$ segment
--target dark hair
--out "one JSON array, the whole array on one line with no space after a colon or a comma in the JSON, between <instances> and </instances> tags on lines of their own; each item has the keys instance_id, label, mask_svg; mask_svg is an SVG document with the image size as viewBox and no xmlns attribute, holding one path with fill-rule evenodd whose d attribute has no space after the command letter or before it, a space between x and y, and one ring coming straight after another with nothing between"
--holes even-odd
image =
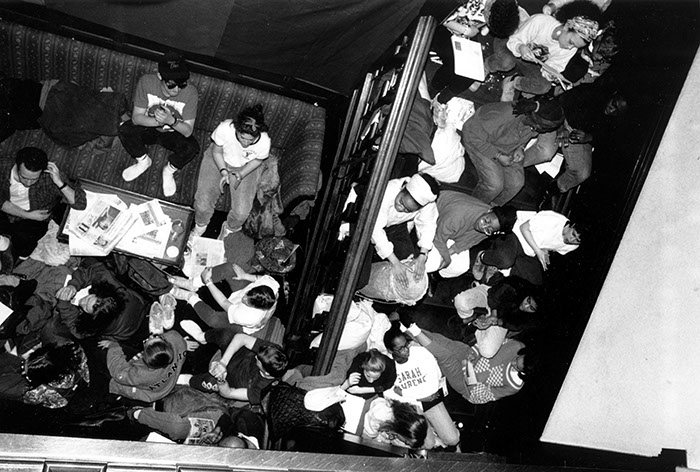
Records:
<instances>
[{"instance_id":1,"label":"dark hair","mask_svg":"<svg viewBox=\"0 0 700 472\"><path fill-rule=\"evenodd\" d=\"M269 286L261 285L252 288L244 295L251 307L257 308L263 310L267 310L273 307L277 301L276 294Z\"/></svg>"},{"instance_id":2,"label":"dark hair","mask_svg":"<svg viewBox=\"0 0 700 472\"><path fill-rule=\"evenodd\" d=\"M423 446L428 432L428 426L426 418L418 412L413 405L388 399L388 401L393 413L393 419L381 423L378 428L379 431L392 433L400 436L403 440L407 441L407 445L412 448L419 448Z\"/></svg>"},{"instance_id":3,"label":"dark hair","mask_svg":"<svg viewBox=\"0 0 700 472\"><path fill-rule=\"evenodd\" d=\"M15 161L18 168L23 163L26 169L33 172L46 170L48 167L48 158L46 153L41 149L34 147L24 147L17 152Z\"/></svg>"},{"instance_id":4,"label":"dark hair","mask_svg":"<svg viewBox=\"0 0 700 472\"><path fill-rule=\"evenodd\" d=\"M524 355L524 361L523 370L518 373L519 377L524 380L536 373L538 369L540 362L540 357L526 347L522 347L517 353L517 355Z\"/></svg>"},{"instance_id":5,"label":"dark hair","mask_svg":"<svg viewBox=\"0 0 700 472\"><path fill-rule=\"evenodd\" d=\"M285 374L288 363L288 359L285 353L277 346L273 344L265 345L258 353L256 357L260 360L263 370L273 377L278 378Z\"/></svg>"},{"instance_id":6,"label":"dark hair","mask_svg":"<svg viewBox=\"0 0 700 472\"><path fill-rule=\"evenodd\" d=\"M518 28L520 21L520 17L518 3L514 0L495 0L491 6L488 15L488 21L489 33L493 36L497 38L505 39L512 35Z\"/></svg>"},{"instance_id":7,"label":"dark hair","mask_svg":"<svg viewBox=\"0 0 700 472\"><path fill-rule=\"evenodd\" d=\"M83 357L82 352L79 346L71 342L60 346L52 343L41 347L32 353L26 361L26 372L25 376L31 388L44 384L61 381L63 377L77 372L81 364Z\"/></svg>"},{"instance_id":8,"label":"dark hair","mask_svg":"<svg viewBox=\"0 0 700 472\"><path fill-rule=\"evenodd\" d=\"M265 123L264 119L263 108L261 104L258 104L244 109L238 114L234 122L235 129L241 133L248 134L256 138L268 130L268 126Z\"/></svg>"},{"instance_id":9,"label":"dark hair","mask_svg":"<svg viewBox=\"0 0 700 472\"><path fill-rule=\"evenodd\" d=\"M570 221L572 220L567 220L565 227L568 226L576 230L579 235L580 244L583 242L585 235L588 231L588 230L587 226L582 223L574 222Z\"/></svg>"},{"instance_id":10,"label":"dark hair","mask_svg":"<svg viewBox=\"0 0 700 472\"><path fill-rule=\"evenodd\" d=\"M551 99L524 99L513 102L513 114L517 116L528 114L541 130L537 132L545 132L544 130L553 131L563 124L564 120L564 112L558 101Z\"/></svg>"},{"instance_id":11,"label":"dark hair","mask_svg":"<svg viewBox=\"0 0 700 472\"><path fill-rule=\"evenodd\" d=\"M92 283L89 293L95 295L97 299L93 307L93 313L89 313L83 312L78 316L75 327L78 332L88 336L93 336L99 334L120 314L124 311L126 303L123 290L103 280Z\"/></svg>"},{"instance_id":12,"label":"dark hair","mask_svg":"<svg viewBox=\"0 0 700 472\"><path fill-rule=\"evenodd\" d=\"M383 340L384 344L388 351L392 351L393 347L393 341L399 337L403 337L408 343L408 340L404 334L397 325L393 325L384 335Z\"/></svg>"},{"instance_id":13,"label":"dark hair","mask_svg":"<svg viewBox=\"0 0 700 472\"><path fill-rule=\"evenodd\" d=\"M167 51L158 63L158 71L162 80L167 81L171 80L177 82L183 82L189 79L190 75L187 65L182 55L174 51Z\"/></svg>"},{"instance_id":14,"label":"dark hair","mask_svg":"<svg viewBox=\"0 0 700 472\"><path fill-rule=\"evenodd\" d=\"M577 17L583 17L594 21L600 24L602 19L603 13L599 7L590 0L574 0L558 8L554 14L554 17L563 24L568 20Z\"/></svg>"},{"instance_id":15,"label":"dark hair","mask_svg":"<svg viewBox=\"0 0 700 472\"><path fill-rule=\"evenodd\" d=\"M144 347L142 359L147 366L152 369L158 369L168 366L173 360L175 355L174 350L171 344L161 337L157 337L151 342L147 342Z\"/></svg>"},{"instance_id":16,"label":"dark hair","mask_svg":"<svg viewBox=\"0 0 700 472\"><path fill-rule=\"evenodd\" d=\"M432 176L426 173L419 173L419 174L428 184L430 188L432 193L436 196L436 198L439 196L440 192L440 186L436 179Z\"/></svg>"},{"instance_id":17,"label":"dark hair","mask_svg":"<svg viewBox=\"0 0 700 472\"><path fill-rule=\"evenodd\" d=\"M368 354L361 366L362 369L367 370L373 372L377 372L381 373L385 371L386 365L385 356L378 351L379 350L373 348L366 353Z\"/></svg>"},{"instance_id":18,"label":"dark hair","mask_svg":"<svg viewBox=\"0 0 700 472\"><path fill-rule=\"evenodd\" d=\"M497 218L499 222L500 227L499 232L504 233L510 233L517 219L517 212L515 208L509 205L505 205L503 206L494 206L491 210Z\"/></svg>"}]
</instances>

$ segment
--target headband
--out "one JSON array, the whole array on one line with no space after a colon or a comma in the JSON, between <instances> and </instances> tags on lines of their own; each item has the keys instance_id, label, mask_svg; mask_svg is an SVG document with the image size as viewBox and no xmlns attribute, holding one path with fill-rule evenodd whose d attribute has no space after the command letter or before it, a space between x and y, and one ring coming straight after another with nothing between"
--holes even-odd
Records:
<instances>
[{"instance_id":1,"label":"headband","mask_svg":"<svg viewBox=\"0 0 700 472\"><path fill-rule=\"evenodd\" d=\"M596 36L598 32L599 26L597 22L582 16L578 16L566 21L565 26L569 29L574 31L579 34L586 43L591 42Z\"/></svg>"}]
</instances>

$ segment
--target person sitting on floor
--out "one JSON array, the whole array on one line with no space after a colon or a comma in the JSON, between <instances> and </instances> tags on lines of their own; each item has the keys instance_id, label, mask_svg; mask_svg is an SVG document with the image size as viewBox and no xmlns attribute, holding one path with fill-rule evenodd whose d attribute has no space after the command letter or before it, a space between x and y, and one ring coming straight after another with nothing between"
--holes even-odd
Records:
<instances>
[{"instance_id":1,"label":"person sitting on floor","mask_svg":"<svg viewBox=\"0 0 700 472\"><path fill-rule=\"evenodd\" d=\"M392 355L396 364L396 380L393 388L385 391L383 397L409 403L420 407L438 440L441 446L457 446L460 441L460 435L445 406L443 389L440 384L442 373L434 356L423 347L408 340L398 327L394 326L385 333L384 340L386 347Z\"/></svg>"},{"instance_id":2,"label":"person sitting on floor","mask_svg":"<svg viewBox=\"0 0 700 472\"><path fill-rule=\"evenodd\" d=\"M418 412L414 406L410 404L379 397L372 401L369 409L365 415L362 437L372 439L384 443L390 443L397 446L418 449L422 448L431 449L435 446L435 440L426 418Z\"/></svg>"},{"instance_id":3,"label":"person sitting on floor","mask_svg":"<svg viewBox=\"0 0 700 472\"><path fill-rule=\"evenodd\" d=\"M258 104L243 110L237 115L236 120L228 119L219 124L212 134L212 142L205 152L200 167L194 204L195 212L195 225L190 233L189 240L190 246L193 238L203 234L214 212L216 204L227 184L229 188L231 208L220 234L220 239L224 239L229 234L240 230L250 214L258 188L258 183L263 170L262 163L269 157L271 142L264 119L262 105Z\"/></svg>"},{"instance_id":4,"label":"person sitting on floor","mask_svg":"<svg viewBox=\"0 0 700 472\"><path fill-rule=\"evenodd\" d=\"M365 399L369 399L377 395L381 395L386 390L392 388L396 379L396 370L394 362L376 349L373 349L359 354L354 358L350 367L347 373L347 378L341 386L341 388L349 393Z\"/></svg>"},{"instance_id":5,"label":"person sitting on floor","mask_svg":"<svg viewBox=\"0 0 700 472\"><path fill-rule=\"evenodd\" d=\"M25 147L18 151L14 160L4 158L0 163L0 200L1 204L0 219L0 226L3 232L11 237L15 257L26 259L36 247L38 242L47 232L50 219L58 208L61 201L66 202L72 209L85 210L87 203L85 191L61 173L58 167L53 161L49 161L45 151L35 147Z\"/></svg>"},{"instance_id":6,"label":"person sitting on floor","mask_svg":"<svg viewBox=\"0 0 700 472\"><path fill-rule=\"evenodd\" d=\"M414 280L418 281L425 273L425 263L428 253L432 248L435 235L438 213L435 201L439 194L439 186L432 176L425 174L416 174L412 176L390 180L386 188L372 234L372 242L379 257L388 260L392 266L392 273L401 287L408 287L409 268L401 262L400 258L395 254L394 245L387 236L386 228L408 222L414 223L418 238L418 245L420 249L413 271Z\"/></svg>"},{"instance_id":7,"label":"person sitting on floor","mask_svg":"<svg viewBox=\"0 0 700 472\"><path fill-rule=\"evenodd\" d=\"M108 340L99 341L99 346L107 350L107 365L111 378L109 385L109 393L122 396L130 399L149 403L162 399L172 391L175 386L184 362L187 350L192 348L178 332L172 330L165 332L161 335L152 335L144 341L143 350L128 361L122 347L119 343Z\"/></svg>"},{"instance_id":8,"label":"person sitting on floor","mask_svg":"<svg viewBox=\"0 0 700 472\"><path fill-rule=\"evenodd\" d=\"M476 344L481 355L486 358L491 358L498 352L508 334L519 332L526 328L533 326L535 322L532 315L537 312L538 304L534 296L535 288L527 281L515 276L501 278L491 285L479 284L474 287L462 292L455 297L454 304L458 314L465 324L473 323L476 329L475 336Z\"/></svg>"},{"instance_id":9,"label":"person sitting on floor","mask_svg":"<svg viewBox=\"0 0 700 472\"><path fill-rule=\"evenodd\" d=\"M553 133L564 122L564 115L560 105L555 100L539 100L522 100L513 103L507 102L488 103L482 106L465 123L462 130L462 138L464 146L477 172L478 182L471 194L488 205L505 205L522 189L525 181L523 163L525 157L524 148L529 141L547 133Z\"/></svg>"},{"instance_id":10,"label":"person sitting on floor","mask_svg":"<svg viewBox=\"0 0 700 472\"><path fill-rule=\"evenodd\" d=\"M211 329L204 333L193 322L187 323L183 321L182 326L194 339L203 344L211 342L217 345L223 352L220 358L218 354L213 357L209 366L209 373L183 377L192 387L206 392L215 391L223 397L256 405L260 404L263 389L275 380L281 378L287 371L288 358L280 346L228 328Z\"/></svg>"},{"instance_id":11,"label":"person sitting on floor","mask_svg":"<svg viewBox=\"0 0 700 472\"><path fill-rule=\"evenodd\" d=\"M209 326L213 328L223 328L232 325L241 326L245 334L252 334L264 328L276 310L280 285L274 278L268 275L256 275L245 272L237 263L225 263L218 266L205 268L200 278L223 311L217 311L201 300L197 293L183 288L194 288L193 284L187 279L173 277L169 279L175 286L171 292L177 299L186 301L192 306L199 317ZM236 288L227 299L223 292L214 284L223 280L227 281L232 289ZM238 288L241 282L245 282L244 288Z\"/></svg>"},{"instance_id":12,"label":"person sitting on floor","mask_svg":"<svg viewBox=\"0 0 700 472\"><path fill-rule=\"evenodd\" d=\"M163 192L166 197L173 196L177 189L173 174L182 168L196 157L201 147L193 135L197 111L198 99L197 89L188 82L190 75L186 62L180 54L170 51L159 60L157 73L144 75L138 81L134 95L131 119L121 124L119 128L119 138L127 153L137 161L122 172L123 180L130 182L142 174L152 165L152 159L147 153L147 145L158 144L173 152L162 172L162 182Z\"/></svg>"},{"instance_id":13,"label":"person sitting on floor","mask_svg":"<svg viewBox=\"0 0 700 472\"><path fill-rule=\"evenodd\" d=\"M412 324L406 331L414 340L434 355L449 385L471 403L476 404L488 403L519 392L524 384L524 372L531 371L526 361L525 344L513 339L506 339L496 355L489 359L483 357L475 347L471 347L464 343L450 339L442 335L421 330L417 325Z\"/></svg>"},{"instance_id":14,"label":"person sitting on floor","mask_svg":"<svg viewBox=\"0 0 700 472\"><path fill-rule=\"evenodd\" d=\"M516 210L510 206L496 207L491 207L476 198L461 192L448 190L442 192L437 200L438 216L436 235L434 241L434 247L428 254L426 265L426 269L429 273L438 271L441 276L448 278L456 277L468 271L471 265L469 251L474 246L492 235L510 233L516 218Z\"/></svg>"},{"instance_id":15,"label":"person sitting on floor","mask_svg":"<svg viewBox=\"0 0 700 472\"><path fill-rule=\"evenodd\" d=\"M565 216L548 210L539 212L527 211L518 211L518 218L511 234L494 241L490 249L480 252L476 258L472 272L476 280L481 280L488 266L503 270L512 268L511 275L517 275L536 285L541 285L543 281L543 270L547 270L550 262L549 252L554 251L563 256L578 248L581 242L582 232L579 226L569 221Z\"/></svg>"}]
</instances>

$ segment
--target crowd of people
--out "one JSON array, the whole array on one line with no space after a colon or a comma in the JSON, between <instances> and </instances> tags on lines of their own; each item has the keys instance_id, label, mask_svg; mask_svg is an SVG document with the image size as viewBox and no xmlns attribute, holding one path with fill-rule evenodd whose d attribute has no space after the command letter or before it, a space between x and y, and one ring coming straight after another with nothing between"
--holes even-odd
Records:
<instances>
[{"instance_id":1,"label":"crowd of people","mask_svg":"<svg viewBox=\"0 0 700 472\"><path fill-rule=\"evenodd\" d=\"M250 273L234 261L206 268L198 278L170 277L171 290L155 295L142 292L105 261L86 257L67 265L51 266L29 258L51 221L67 205L78 210L86 208L86 196L76 176L66 177L41 149L27 147L0 163L0 256L1 301L13 310L0 329L0 338L8 340L0 364L0 399L65 410L76 418L106 407L110 420L127 420L113 413L116 404L131 421L181 443L251 448L266 448L266 395L282 380L307 392L329 387L335 400L306 408L319 411L352 395L361 399L361 420L354 432L366 438L407 448L459 450L460 432L445 405L445 397L454 391L472 404L489 403L520 392L532 364L521 334L539 328L538 306L553 252L562 256L578 248L587 235L581 226L549 208L550 199L584 182L592 170L593 146L601 117L621 115L628 106L624 97L598 80L616 51L612 29L602 24L604 3L584 0L550 2L542 12L529 15L513 0L468 1L465 7L478 3L486 20L480 23L461 16L438 27L434 48L444 63L428 83L427 96L417 98L413 112L431 110L423 120L413 117L421 134L431 137L432 147L410 155L418 158L388 182L372 235L372 258L385 263L388 280L399 291L421 285L419 300L429 288L425 281L470 276L470 284L454 297L454 310L461 324L457 340L373 311L375 317L387 318L372 344L367 337L339 356L329 377L316 378L303 366L292 366L274 328L282 287L272 275ZM163 192L167 197L177 190L173 174L199 156L200 145L192 135L197 115L197 93L183 57L168 52L159 63L157 73L143 75L137 85L130 119L120 124L119 140L136 162L122 171L124 181L137 180L152 163L147 146L156 144L173 151L162 171ZM228 188L232 207L221 230L222 239L240 230L249 215L259 183L262 163L269 155L270 139L261 104L244 109L216 127L202 157L194 202L195 224L189 235L190 242L207 231L217 200ZM493 37L493 54L485 59L486 83L501 82L501 101L481 104L469 118L462 115L459 127L447 113L452 99L483 85L455 74L451 49L440 47L451 34L472 38L480 31ZM539 211L519 211L512 201L525 184L525 167L548 161L561 149L566 165L543 196ZM464 165L466 158L472 162L477 184L471 193L441 187L473 168ZM187 360L203 352L215 352L204 368ZM160 322L153 322L156 305Z\"/></svg>"}]
</instances>

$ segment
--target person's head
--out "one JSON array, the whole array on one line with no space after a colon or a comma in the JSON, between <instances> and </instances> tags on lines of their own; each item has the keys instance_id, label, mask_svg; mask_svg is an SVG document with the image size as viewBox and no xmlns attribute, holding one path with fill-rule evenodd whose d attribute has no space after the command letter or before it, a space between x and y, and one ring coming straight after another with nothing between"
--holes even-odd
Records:
<instances>
[{"instance_id":1,"label":"person's head","mask_svg":"<svg viewBox=\"0 0 700 472\"><path fill-rule=\"evenodd\" d=\"M615 92L612 96L608 101L604 110L604 114L608 116L620 116L626 113L629 107L626 98L619 93L620 92Z\"/></svg>"},{"instance_id":2,"label":"person's head","mask_svg":"<svg viewBox=\"0 0 700 472\"><path fill-rule=\"evenodd\" d=\"M548 99L523 99L513 103L513 113L518 116L523 116L523 124L530 127L533 131L540 134L550 132L559 128L564 123L564 112L561 106L556 100Z\"/></svg>"},{"instance_id":3,"label":"person's head","mask_svg":"<svg viewBox=\"0 0 700 472\"><path fill-rule=\"evenodd\" d=\"M562 231L563 240L566 244L575 245L580 245L582 237L582 231L580 226L568 220Z\"/></svg>"},{"instance_id":4,"label":"person's head","mask_svg":"<svg viewBox=\"0 0 700 472\"><path fill-rule=\"evenodd\" d=\"M253 106L246 108L239 113L233 123L236 131L236 137L239 142L245 148L250 146L258 142L262 133L267 131L269 127L265 124L263 110L261 103Z\"/></svg>"},{"instance_id":5,"label":"person's head","mask_svg":"<svg viewBox=\"0 0 700 472\"><path fill-rule=\"evenodd\" d=\"M503 206L497 206L492 208L480 216L474 223L474 230L486 235L491 236L496 234L507 233L511 232L516 219L516 210L512 207L508 205Z\"/></svg>"},{"instance_id":6,"label":"person's head","mask_svg":"<svg viewBox=\"0 0 700 472\"><path fill-rule=\"evenodd\" d=\"M78 345L73 343L68 343L60 346L53 344L48 344L39 348L31 354L25 363L25 370L24 375L30 387L34 388L40 385L55 382L61 382L69 376L73 375L77 372L82 361L82 357L80 349Z\"/></svg>"},{"instance_id":7,"label":"person's head","mask_svg":"<svg viewBox=\"0 0 700 472\"><path fill-rule=\"evenodd\" d=\"M495 0L489 6L484 9L484 16L489 29L489 34L497 38L505 39L513 34L519 26L520 18L518 4L516 0Z\"/></svg>"},{"instance_id":8,"label":"person's head","mask_svg":"<svg viewBox=\"0 0 700 472\"><path fill-rule=\"evenodd\" d=\"M385 356L380 353L377 349L371 349L368 353L369 355L362 364L361 367L363 370L363 375L368 382L372 383L379 379L386 367Z\"/></svg>"},{"instance_id":9,"label":"person's head","mask_svg":"<svg viewBox=\"0 0 700 472\"><path fill-rule=\"evenodd\" d=\"M597 35L599 27L596 21L584 16L577 16L567 20L556 38L559 44L562 49L579 49L584 47L590 43Z\"/></svg>"},{"instance_id":10,"label":"person's head","mask_svg":"<svg viewBox=\"0 0 700 472\"><path fill-rule=\"evenodd\" d=\"M288 359L286 355L278 346L270 344L265 346L258 352L256 356L258 367L264 375L274 378L280 378L287 372Z\"/></svg>"},{"instance_id":11,"label":"person's head","mask_svg":"<svg viewBox=\"0 0 700 472\"><path fill-rule=\"evenodd\" d=\"M245 438L237 436L226 436L221 439L216 446L220 447L238 449L258 449L253 442Z\"/></svg>"},{"instance_id":12,"label":"person's head","mask_svg":"<svg viewBox=\"0 0 700 472\"><path fill-rule=\"evenodd\" d=\"M244 304L250 307L262 310L267 310L273 307L277 301L276 294L269 286L262 285L254 287L247 292L242 299Z\"/></svg>"},{"instance_id":13,"label":"person's head","mask_svg":"<svg viewBox=\"0 0 700 472\"><path fill-rule=\"evenodd\" d=\"M190 75L187 65L181 54L173 51L169 51L158 61L158 74L161 81L161 89L166 96L173 97L177 96L187 85Z\"/></svg>"},{"instance_id":14,"label":"person's head","mask_svg":"<svg viewBox=\"0 0 700 472\"><path fill-rule=\"evenodd\" d=\"M523 312L530 313L534 313L538 310L538 305L536 299L531 295L526 296L521 302L519 306L519 310Z\"/></svg>"},{"instance_id":15,"label":"person's head","mask_svg":"<svg viewBox=\"0 0 700 472\"><path fill-rule=\"evenodd\" d=\"M147 366L152 369L160 369L165 367L172 363L175 355L174 350L171 344L159 335L152 335L144 341L144 343L142 359Z\"/></svg>"},{"instance_id":16,"label":"person's head","mask_svg":"<svg viewBox=\"0 0 700 472\"><path fill-rule=\"evenodd\" d=\"M428 426L426 418L418 412L412 404L389 400L389 403L393 413L393 418L380 424L378 430L383 432L390 437L395 436L411 448L422 448L428 433Z\"/></svg>"},{"instance_id":17,"label":"person's head","mask_svg":"<svg viewBox=\"0 0 700 472\"><path fill-rule=\"evenodd\" d=\"M40 178L42 174L48 167L48 157L44 151L35 147L26 147L21 149L17 152L15 160L19 182L26 187L34 185Z\"/></svg>"},{"instance_id":18,"label":"person's head","mask_svg":"<svg viewBox=\"0 0 700 472\"><path fill-rule=\"evenodd\" d=\"M520 378L524 380L536 373L540 362L540 356L527 347L523 347L518 352L512 364L517 371Z\"/></svg>"},{"instance_id":19,"label":"person's head","mask_svg":"<svg viewBox=\"0 0 700 472\"><path fill-rule=\"evenodd\" d=\"M411 213L419 210L426 205L436 200L439 194L439 185L431 175L419 173L414 175L405 183L403 187L397 195L394 202L394 207L397 212L404 213Z\"/></svg>"},{"instance_id":20,"label":"person's head","mask_svg":"<svg viewBox=\"0 0 700 472\"><path fill-rule=\"evenodd\" d=\"M409 342L405 335L400 330L397 326L393 326L384 334L383 341L386 348L392 355L393 359L400 364L404 363L408 361L410 352L409 349Z\"/></svg>"},{"instance_id":21,"label":"person's head","mask_svg":"<svg viewBox=\"0 0 700 472\"><path fill-rule=\"evenodd\" d=\"M78 305L82 311L76 322L76 329L81 333L85 335L95 335L101 333L118 315L124 311L126 302L122 290L115 286L105 281L100 280L92 284L86 296L79 300Z\"/></svg>"}]
</instances>

